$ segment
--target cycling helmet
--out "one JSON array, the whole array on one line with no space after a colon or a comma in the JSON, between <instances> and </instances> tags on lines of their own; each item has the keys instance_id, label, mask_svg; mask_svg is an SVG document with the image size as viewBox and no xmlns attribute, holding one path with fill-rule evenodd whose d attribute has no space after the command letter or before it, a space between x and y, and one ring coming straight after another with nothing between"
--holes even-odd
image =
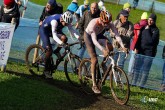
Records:
<instances>
[{"instance_id":1,"label":"cycling helmet","mask_svg":"<svg viewBox=\"0 0 165 110\"><path fill-rule=\"evenodd\" d=\"M73 14L72 16L71 12L67 11L62 14L62 19L67 23L72 23L73 18Z\"/></svg>"},{"instance_id":2,"label":"cycling helmet","mask_svg":"<svg viewBox=\"0 0 165 110\"><path fill-rule=\"evenodd\" d=\"M100 16L101 21L105 22L103 23L108 23L112 21L112 16L107 10L105 11L101 11Z\"/></svg>"}]
</instances>

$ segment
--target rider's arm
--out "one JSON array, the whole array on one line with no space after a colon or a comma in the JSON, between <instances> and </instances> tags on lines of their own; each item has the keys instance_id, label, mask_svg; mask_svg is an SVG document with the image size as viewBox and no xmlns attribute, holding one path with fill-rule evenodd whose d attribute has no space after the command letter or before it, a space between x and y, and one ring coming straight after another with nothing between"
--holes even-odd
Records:
<instances>
[{"instance_id":1,"label":"rider's arm","mask_svg":"<svg viewBox=\"0 0 165 110\"><path fill-rule=\"evenodd\" d=\"M92 32L91 36L92 38L92 40L95 46L102 51L103 51L104 48L101 46L97 40L97 37L95 32Z\"/></svg>"},{"instance_id":2,"label":"rider's arm","mask_svg":"<svg viewBox=\"0 0 165 110\"><path fill-rule=\"evenodd\" d=\"M72 35L73 36L74 36L78 39L79 39L79 35L77 31L74 29L73 28L70 24L67 26L69 30Z\"/></svg>"},{"instance_id":3,"label":"rider's arm","mask_svg":"<svg viewBox=\"0 0 165 110\"><path fill-rule=\"evenodd\" d=\"M57 34L56 29L58 25L58 22L56 20L52 20L51 22L51 26L53 38L58 44L62 44L63 42L58 38Z\"/></svg>"},{"instance_id":4,"label":"rider's arm","mask_svg":"<svg viewBox=\"0 0 165 110\"><path fill-rule=\"evenodd\" d=\"M124 48L124 45L118 32L114 25L115 24L110 23L112 24L110 25L111 29L114 34L114 36L122 48Z\"/></svg>"}]
</instances>

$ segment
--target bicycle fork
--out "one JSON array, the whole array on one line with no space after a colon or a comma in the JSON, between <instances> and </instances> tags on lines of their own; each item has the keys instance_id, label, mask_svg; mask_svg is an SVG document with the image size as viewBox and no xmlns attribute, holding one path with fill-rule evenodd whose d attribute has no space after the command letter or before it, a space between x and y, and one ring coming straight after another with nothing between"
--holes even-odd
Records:
<instances>
[{"instance_id":1,"label":"bicycle fork","mask_svg":"<svg viewBox=\"0 0 165 110\"><path fill-rule=\"evenodd\" d=\"M121 81L121 77L119 72L115 72L115 62L110 56L109 58L111 59L111 63L112 67L111 67L114 81L115 81L116 86L117 86L122 83Z\"/></svg>"}]
</instances>

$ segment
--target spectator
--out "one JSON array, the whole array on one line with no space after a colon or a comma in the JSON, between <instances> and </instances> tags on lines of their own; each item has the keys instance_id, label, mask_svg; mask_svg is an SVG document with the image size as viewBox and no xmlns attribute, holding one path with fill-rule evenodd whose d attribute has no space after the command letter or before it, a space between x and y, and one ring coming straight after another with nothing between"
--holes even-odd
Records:
<instances>
[{"instance_id":1,"label":"spectator","mask_svg":"<svg viewBox=\"0 0 165 110\"><path fill-rule=\"evenodd\" d=\"M88 0L84 0L84 4L79 6L79 7L75 13L76 17L76 21L77 23L75 27L77 28L78 26L79 19L82 17L84 12L88 10L90 10L89 3L89 1Z\"/></svg>"},{"instance_id":2,"label":"spectator","mask_svg":"<svg viewBox=\"0 0 165 110\"><path fill-rule=\"evenodd\" d=\"M117 16L116 19L119 19L120 15L120 13L124 10L128 11L129 14L131 10L131 4L129 3L125 3L123 6L123 8Z\"/></svg>"},{"instance_id":3,"label":"spectator","mask_svg":"<svg viewBox=\"0 0 165 110\"><path fill-rule=\"evenodd\" d=\"M128 18L129 14L128 11L124 10L122 10L120 14L120 15L119 19L115 20L113 23L114 25L117 29L120 36L125 47L125 48L129 49L130 45L130 41L133 35L133 25L129 20L128 22ZM111 32L111 37L113 37L113 46L116 50L116 54L114 55L114 59L118 66L122 68L124 67L125 58L127 53L123 52L121 52L121 48L118 44L115 38L114 33Z\"/></svg>"},{"instance_id":4,"label":"spectator","mask_svg":"<svg viewBox=\"0 0 165 110\"><path fill-rule=\"evenodd\" d=\"M149 17L148 21L148 25L143 28L142 29L139 35L138 41L137 42L135 46L135 48L138 54L135 55L135 58L133 78L132 85L137 85L138 77L140 80L139 86L142 88L143 88L147 81L150 69L152 64L153 58L154 57L156 56L157 48L157 46L159 42L159 38L160 34L159 35L159 30L156 25L156 21L157 17L156 15L152 13Z\"/></svg>"},{"instance_id":5,"label":"spectator","mask_svg":"<svg viewBox=\"0 0 165 110\"><path fill-rule=\"evenodd\" d=\"M136 42L137 42L139 35L141 29L148 24L148 16L147 12L143 12L142 17L141 15L141 19L139 23L134 24L134 36L131 42L130 51L131 57L130 58L128 70L128 74L131 75L133 74L133 70L134 60L134 55L136 54L136 50L134 50Z\"/></svg>"},{"instance_id":6,"label":"spectator","mask_svg":"<svg viewBox=\"0 0 165 110\"><path fill-rule=\"evenodd\" d=\"M69 6L67 7L67 11L69 11L73 14L76 12L79 7L77 1L78 0L73 0Z\"/></svg>"},{"instance_id":7,"label":"spectator","mask_svg":"<svg viewBox=\"0 0 165 110\"><path fill-rule=\"evenodd\" d=\"M62 4L56 2L56 0L48 0L48 1L45 7L44 8L42 13L40 17L39 24L40 25L41 25L43 20L48 16L55 14L62 14L63 12L63 8Z\"/></svg>"},{"instance_id":8,"label":"spectator","mask_svg":"<svg viewBox=\"0 0 165 110\"><path fill-rule=\"evenodd\" d=\"M163 49L162 58L164 59L164 63L162 72L163 78L161 86L161 90L164 91L165 91L165 45Z\"/></svg>"},{"instance_id":9,"label":"spectator","mask_svg":"<svg viewBox=\"0 0 165 110\"><path fill-rule=\"evenodd\" d=\"M84 33L85 30L90 21L95 18L98 18L100 14L100 11L97 3L95 2L93 3L92 3L90 7L90 11L86 11L83 15L79 22L78 28L81 35L83 37ZM84 46L79 50L78 55L80 58L83 58L84 52L85 54L86 46ZM83 39L85 38L81 38Z\"/></svg>"},{"instance_id":10,"label":"spectator","mask_svg":"<svg viewBox=\"0 0 165 110\"><path fill-rule=\"evenodd\" d=\"M137 9L136 8L138 5L139 0L134 0L133 3L133 9Z\"/></svg>"},{"instance_id":11,"label":"spectator","mask_svg":"<svg viewBox=\"0 0 165 110\"><path fill-rule=\"evenodd\" d=\"M104 5L104 1L102 0L100 0L98 3L99 9L102 10L106 11L106 9Z\"/></svg>"},{"instance_id":12,"label":"spectator","mask_svg":"<svg viewBox=\"0 0 165 110\"><path fill-rule=\"evenodd\" d=\"M20 18L20 14L19 10L18 5L15 1L16 0L6 0L2 1L5 3L0 7L0 22L11 23L12 23L12 22L16 24L15 29L16 30L19 24Z\"/></svg>"}]
</instances>

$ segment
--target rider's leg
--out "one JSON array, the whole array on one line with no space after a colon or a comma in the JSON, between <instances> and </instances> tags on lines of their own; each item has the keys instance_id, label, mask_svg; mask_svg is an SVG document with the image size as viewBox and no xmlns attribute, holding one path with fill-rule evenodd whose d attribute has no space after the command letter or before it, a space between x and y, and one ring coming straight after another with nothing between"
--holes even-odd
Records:
<instances>
[{"instance_id":1,"label":"rider's leg","mask_svg":"<svg viewBox=\"0 0 165 110\"><path fill-rule=\"evenodd\" d=\"M43 71L51 71L51 62L52 48L50 46L46 46L47 52L46 50L45 61L45 70Z\"/></svg>"},{"instance_id":2,"label":"rider's leg","mask_svg":"<svg viewBox=\"0 0 165 110\"><path fill-rule=\"evenodd\" d=\"M48 75L47 74L48 78L52 78L51 73L51 66L50 62L51 64L51 59L50 58L52 54L52 49L51 44L49 38L49 30L46 30L42 27L40 27L39 32L41 39L43 42L43 48L47 49L44 61L45 63L45 67L44 74L47 75L45 73L49 74Z\"/></svg>"},{"instance_id":3,"label":"rider's leg","mask_svg":"<svg viewBox=\"0 0 165 110\"><path fill-rule=\"evenodd\" d=\"M96 74L95 71L96 66L97 62L97 57L95 47L93 43L90 35L88 35L85 31L84 34L84 39L87 49L88 52L91 59L91 72L93 84L92 90L96 93L101 93L101 92L98 88L96 84L96 80L95 75Z\"/></svg>"}]
</instances>

